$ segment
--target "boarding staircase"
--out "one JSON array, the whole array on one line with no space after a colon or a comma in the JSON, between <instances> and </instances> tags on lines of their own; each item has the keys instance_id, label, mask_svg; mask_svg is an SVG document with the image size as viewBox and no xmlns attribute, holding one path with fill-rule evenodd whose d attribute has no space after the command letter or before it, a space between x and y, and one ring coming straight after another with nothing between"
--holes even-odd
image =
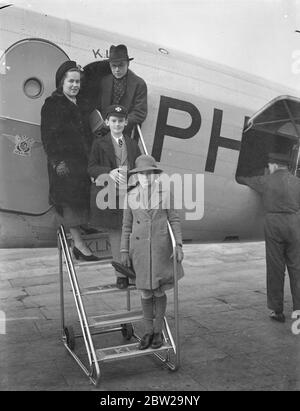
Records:
<instances>
[{"instance_id":1,"label":"boarding staircase","mask_svg":"<svg viewBox=\"0 0 300 411\"><path fill-rule=\"evenodd\" d=\"M88 267L94 266L97 271L105 274L105 268L110 260L104 257L102 261L90 262L78 262L74 260L70 245L70 241L62 224L57 233L58 240L59 260L60 294L62 342L67 350L93 384L98 386L101 376L101 367L103 363L136 357L151 355L167 366L168 370L175 371L179 368L180 361L179 338L178 307L178 282L176 252L176 242L170 225L168 226L173 248L174 286L174 302L173 306L174 314L174 338L166 317L164 318L163 343L162 347L155 349L150 348L143 350L137 349L141 338L136 331L134 325L143 320L143 314L141 309L131 309L131 293L135 291L135 286L131 285L126 289L120 291L114 284L98 285L84 288L80 286L78 279ZM113 312L101 315L88 315L83 299L97 295L107 295L112 293L125 293L127 305L125 310ZM65 289L64 277L67 273L74 299L80 325L80 332L75 334L73 325L66 325L65 314ZM96 335L109 333L120 332L124 338L125 344L101 348L97 348L94 341ZM75 351L77 338L83 339L88 361L83 361ZM143 152L147 154L146 146L139 125L136 130ZM132 338L134 342L128 343Z\"/></svg>"}]
</instances>

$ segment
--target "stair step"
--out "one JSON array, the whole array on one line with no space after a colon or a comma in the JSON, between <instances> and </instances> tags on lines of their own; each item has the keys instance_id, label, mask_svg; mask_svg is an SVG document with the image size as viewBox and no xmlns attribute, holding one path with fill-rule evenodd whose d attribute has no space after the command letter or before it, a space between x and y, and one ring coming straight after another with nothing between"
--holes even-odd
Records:
<instances>
[{"instance_id":1,"label":"stair step","mask_svg":"<svg viewBox=\"0 0 300 411\"><path fill-rule=\"evenodd\" d=\"M91 234L81 234L81 238L85 240L87 242L91 240L98 239L105 239L109 237L109 236L108 232L99 231ZM67 240L71 242L72 241L72 237L70 233L66 233L66 236Z\"/></svg>"},{"instance_id":2,"label":"stair step","mask_svg":"<svg viewBox=\"0 0 300 411\"><path fill-rule=\"evenodd\" d=\"M173 348L172 346L164 341L163 346L157 349L150 348L143 350L138 350L139 343L135 343L126 345L123 345L101 349L96 349L96 353L98 361L105 362L133 357L152 354L159 351L165 351Z\"/></svg>"},{"instance_id":3,"label":"stair step","mask_svg":"<svg viewBox=\"0 0 300 411\"><path fill-rule=\"evenodd\" d=\"M71 254L72 256L73 263L76 268L86 267L89 266L93 266L109 264L112 262L111 257L100 257L100 260L96 261L92 261L76 260L73 256L73 254Z\"/></svg>"},{"instance_id":4,"label":"stair step","mask_svg":"<svg viewBox=\"0 0 300 411\"><path fill-rule=\"evenodd\" d=\"M81 237L86 244L92 252L95 255L103 259L112 259L108 233L104 232L99 232L91 234L82 234ZM70 249L72 248L73 244L72 238L70 234L67 234L67 239L69 243ZM74 263L76 260L72 255ZM83 264L87 262L82 261ZM81 260L80 263L81 266Z\"/></svg>"},{"instance_id":5,"label":"stair step","mask_svg":"<svg viewBox=\"0 0 300 411\"><path fill-rule=\"evenodd\" d=\"M90 327L104 327L112 325L137 322L143 319L143 314L142 310L133 310L129 311L121 311L104 315L98 316L93 316L88 318L88 322Z\"/></svg>"},{"instance_id":6,"label":"stair step","mask_svg":"<svg viewBox=\"0 0 300 411\"><path fill-rule=\"evenodd\" d=\"M112 268L111 264L112 258L111 256L99 256L100 260L96 261L91 261L77 260L74 256L71 249L70 248L70 253L73 264L76 269L84 267L83 268L90 266L97 266L110 265ZM63 264L66 264L66 262L64 258L63 260Z\"/></svg>"},{"instance_id":7,"label":"stair step","mask_svg":"<svg viewBox=\"0 0 300 411\"><path fill-rule=\"evenodd\" d=\"M101 285L88 287L81 290L81 295L85 295L100 294L104 293L105 294L118 292L122 292L130 290L131 291L136 289L135 285L131 285L125 289L120 289L114 284L107 284L105 285Z\"/></svg>"}]
</instances>

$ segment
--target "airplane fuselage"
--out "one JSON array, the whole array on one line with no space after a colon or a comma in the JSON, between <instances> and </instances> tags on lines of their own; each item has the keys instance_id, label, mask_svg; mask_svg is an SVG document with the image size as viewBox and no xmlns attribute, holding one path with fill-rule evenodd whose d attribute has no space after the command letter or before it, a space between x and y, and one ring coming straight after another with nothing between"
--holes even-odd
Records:
<instances>
[{"instance_id":1,"label":"airplane fuselage","mask_svg":"<svg viewBox=\"0 0 300 411\"><path fill-rule=\"evenodd\" d=\"M83 66L93 61L104 59L111 44L125 43L134 59L129 67L146 81L148 88L148 116L141 128L149 153L153 155L168 174L178 173L183 176L200 174L204 175L204 212L198 220L187 220L183 209L182 214L183 233L185 241L223 241L227 239L253 240L262 238L262 211L259 197L248 188L237 183L235 177L243 129L247 118L273 98L288 93L286 89L261 79L170 50L161 49L160 45L151 44L67 21L12 7L0 10L0 43L3 54L0 60L0 84L1 94L0 117L1 128L0 219L0 247L50 246L54 244L56 228L55 214L48 202L48 186L47 163L40 136L40 110L45 100L55 88L54 77L57 67L68 58L75 60Z\"/></svg>"}]
</instances>

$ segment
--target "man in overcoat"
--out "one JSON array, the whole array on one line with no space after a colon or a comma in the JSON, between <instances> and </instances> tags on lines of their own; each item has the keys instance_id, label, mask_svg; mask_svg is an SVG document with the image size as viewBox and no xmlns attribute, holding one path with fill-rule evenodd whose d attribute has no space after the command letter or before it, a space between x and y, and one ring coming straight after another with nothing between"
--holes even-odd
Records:
<instances>
[{"instance_id":1,"label":"man in overcoat","mask_svg":"<svg viewBox=\"0 0 300 411\"><path fill-rule=\"evenodd\" d=\"M134 58L129 58L127 48L126 46L121 44L116 46L112 45L110 48L109 57L109 62L111 73L105 75L101 78L100 91L97 105L97 109L102 113L103 117L110 105L123 105L128 111L127 125L125 129L125 133L130 136L132 130L136 124L141 125L147 116L147 86L144 80L129 69L130 62ZM106 127L101 131L102 135L108 132L110 130Z\"/></svg>"}]
</instances>

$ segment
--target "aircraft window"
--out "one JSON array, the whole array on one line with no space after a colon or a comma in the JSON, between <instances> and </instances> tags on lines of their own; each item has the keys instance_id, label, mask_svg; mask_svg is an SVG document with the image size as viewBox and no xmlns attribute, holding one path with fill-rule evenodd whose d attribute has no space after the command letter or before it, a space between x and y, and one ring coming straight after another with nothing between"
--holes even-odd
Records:
<instances>
[{"instance_id":1,"label":"aircraft window","mask_svg":"<svg viewBox=\"0 0 300 411\"><path fill-rule=\"evenodd\" d=\"M39 79L35 78L30 78L26 80L23 87L24 92L26 96L32 99L39 98L43 93L43 87L42 83Z\"/></svg>"}]
</instances>

